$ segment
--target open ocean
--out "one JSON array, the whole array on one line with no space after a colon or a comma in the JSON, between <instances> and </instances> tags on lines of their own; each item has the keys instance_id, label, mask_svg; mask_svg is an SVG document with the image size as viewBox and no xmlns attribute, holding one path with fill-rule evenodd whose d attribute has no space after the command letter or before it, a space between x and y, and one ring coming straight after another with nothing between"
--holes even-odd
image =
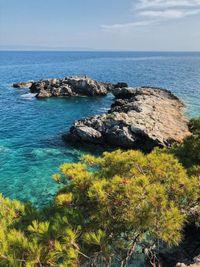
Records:
<instances>
[{"instance_id":1,"label":"open ocean","mask_svg":"<svg viewBox=\"0 0 200 267\"><path fill-rule=\"evenodd\" d=\"M196 117L200 115L200 52L189 53L167 52L0 52L0 191L5 196L15 199L33 202L37 207L50 202L57 189L56 185L52 180L52 174L58 171L59 165L65 162L76 162L82 154L87 152L84 148L78 149L64 143L61 138L62 134L66 133L75 120L88 116L105 112L112 102L113 96L100 97L54 98L42 100L38 100L26 89L12 89L12 84L16 82L41 79L46 78L61 77L86 74L97 80L107 82L128 82L130 86L139 86L146 85L166 88L170 90L184 101L186 105L186 116L191 117Z\"/></svg>"}]
</instances>

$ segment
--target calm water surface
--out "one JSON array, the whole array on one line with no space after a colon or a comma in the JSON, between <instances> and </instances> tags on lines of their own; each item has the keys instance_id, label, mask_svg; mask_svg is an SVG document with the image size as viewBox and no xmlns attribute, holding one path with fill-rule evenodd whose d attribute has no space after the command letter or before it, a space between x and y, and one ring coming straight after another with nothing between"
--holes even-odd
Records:
<instances>
[{"instance_id":1,"label":"calm water surface","mask_svg":"<svg viewBox=\"0 0 200 267\"><path fill-rule=\"evenodd\" d=\"M38 206L46 204L51 200L57 189L50 176L58 170L59 165L65 162L76 162L84 152L88 152L83 149L76 149L63 143L61 135L66 132L75 120L84 117L105 112L109 107L112 101L113 96L89 98L85 97L38 100L26 89L14 89L10 86L15 82L55 77L62 77L74 75L87 75L100 81L111 82L125 81L134 86L145 85L163 87L169 89L182 99L187 105L186 115L190 117L200 116L200 53L157 53L143 52L139 53L131 52L0 52L0 172L0 191L6 196L26 201L29 200Z\"/></svg>"}]
</instances>

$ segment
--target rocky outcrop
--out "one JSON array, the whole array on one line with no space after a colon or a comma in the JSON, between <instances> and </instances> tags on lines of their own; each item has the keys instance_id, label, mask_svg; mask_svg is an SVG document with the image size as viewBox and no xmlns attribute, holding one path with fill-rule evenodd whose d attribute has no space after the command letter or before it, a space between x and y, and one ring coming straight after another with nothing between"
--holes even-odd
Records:
<instances>
[{"instance_id":1,"label":"rocky outcrop","mask_svg":"<svg viewBox=\"0 0 200 267\"><path fill-rule=\"evenodd\" d=\"M14 83L13 86L15 88L30 88L31 87L33 82L29 81L27 82Z\"/></svg>"},{"instance_id":2,"label":"rocky outcrop","mask_svg":"<svg viewBox=\"0 0 200 267\"><path fill-rule=\"evenodd\" d=\"M100 83L87 77L71 77L73 78L55 79L44 80L37 82L33 83L30 89L32 93L38 93L37 96L39 98L43 97L58 96L79 96L77 95L89 96L106 95L108 92L108 88L107 84Z\"/></svg>"},{"instance_id":3,"label":"rocky outcrop","mask_svg":"<svg viewBox=\"0 0 200 267\"><path fill-rule=\"evenodd\" d=\"M128 83L120 82L116 84L98 82L86 76L82 77L71 77L50 79L31 82L14 84L13 86L20 88L29 86L31 92L36 94L36 98L43 98L63 96L65 97L78 96L103 96L111 91L116 98L107 114L99 115L89 118L77 121L71 128L69 133L64 137L68 140L72 141L107 145L115 147L130 148L140 148L147 151L156 146L164 147L168 147L175 142L180 143L184 138L190 134L188 129L187 122L182 112L184 104L169 91L163 89L146 87L136 88L128 87Z\"/></svg>"},{"instance_id":4,"label":"rocky outcrop","mask_svg":"<svg viewBox=\"0 0 200 267\"><path fill-rule=\"evenodd\" d=\"M32 93L36 93L36 97L39 98L55 97L62 96L70 97L71 96L103 96L107 94L112 89L117 86L117 87L126 85L126 83L119 83L116 85L108 83L106 83L98 82L86 76L82 77L76 77L57 78L53 79L42 80L34 82L22 83L13 84L13 87L17 87L20 88L25 87L29 87L31 92Z\"/></svg>"},{"instance_id":5,"label":"rocky outcrop","mask_svg":"<svg viewBox=\"0 0 200 267\"><path fill-rule=\"evenodd\" d=\"M140 148L147 151L156 146L164 147L168 147L175 142L180 143L187 136L190 134L188 128L186 119L183 114L183 103L169 91L157 88L127 88L113 88L112 91L116 98L115 102L112 104L111 108L107 114L100 115L80 120L75 122L70 131L65 137L67 140L79 142L85 142L109 145L114 147L131 148Z\"/></svg>"}]
</instances>

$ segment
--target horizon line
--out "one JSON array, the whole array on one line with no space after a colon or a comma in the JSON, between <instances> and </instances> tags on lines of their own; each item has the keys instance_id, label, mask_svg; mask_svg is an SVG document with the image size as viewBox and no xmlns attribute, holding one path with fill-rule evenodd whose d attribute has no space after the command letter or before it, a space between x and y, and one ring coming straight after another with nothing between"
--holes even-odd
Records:
<instances>
[{"instance_id":1,"label":"horizon line","mask_svg":"<svg viewBox=\"0 0 200 267\"><path fill-rule=\"evenodd\" d=\"M34 49L31 50L27 49L0 49L0 52L88 52L92 53L97 52L167 52L165 53L172 52L176 52L195 53L199 53L200 51L200 50L97 50L99 49L95 50L66 50L42 49L40 50L39 48L38 50Z\"/></svg>"}]
</instances>

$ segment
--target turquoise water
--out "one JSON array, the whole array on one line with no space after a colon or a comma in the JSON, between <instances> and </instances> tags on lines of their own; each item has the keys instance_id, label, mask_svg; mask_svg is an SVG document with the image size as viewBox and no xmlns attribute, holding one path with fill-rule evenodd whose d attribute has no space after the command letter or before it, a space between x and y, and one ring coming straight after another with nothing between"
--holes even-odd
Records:
<instances>
[{"instance_id":1,"label":"turquoise water","mask_svg":"<svg viewBox=\"0 0 200 267\"><path fill-rule=\"evenodd\" d=\"M26 201L30 200L37 206L44 205L51 200L57 189L50 176L58 170L59 165L65 162L76 162L82 154L87 152L85 148L77 149L63 143L61 135L66 132L76 119L104 112L108 109L112 101L113 96L90 98L68 98L38 100L26 89L12 89L11 84L15 82L55 77L61 77L73 75L87 75L100 81L111 82L125 81L134 86L148 85L168 88L184 100L187 106L186 114L192 118L200 114L200 53L171 53L97 52L0 52L0 179L0 191L6 196Z\"/></svg>"}]
</instances>

